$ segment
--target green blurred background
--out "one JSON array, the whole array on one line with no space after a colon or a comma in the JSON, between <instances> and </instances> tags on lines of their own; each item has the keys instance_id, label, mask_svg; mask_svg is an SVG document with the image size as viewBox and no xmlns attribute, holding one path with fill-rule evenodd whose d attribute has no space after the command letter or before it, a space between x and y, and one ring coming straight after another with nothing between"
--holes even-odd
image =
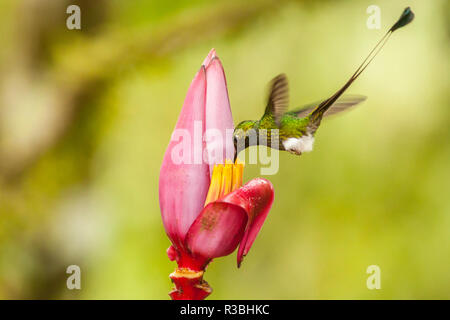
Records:
<instances>
[{"instance_id":1,"label":"green blurred background","mask_svg":"<svg viewBox=\"0 0 450 320\"><path fill-rule=\"evenodd\" d=\"M59 299L165 299L172 286L167 275L176 267L165 255L169 242L162 226L158 201L158 171L188 87L205 56L213 46L224 64L233 114L236 122L261 116L264 106L268 81L279 73L286 72L290 81L292 107L327 97L343 84L372 47L409 4L417 15L412 25L396 32L381 53L348 92L368 95L369 99L358 109L323 123L318 132L314 152L299 157L281 154L279 174L269 177L276 190L274 205L259 236L240 270L236 268L235 254L213 261L204 277L214 289L211 299L365 299L450 298L450 119L449 70L450 8L446 0L424 1L274 1L268 0L244 1L118 1L69 1L1 0L0 5L0 171L0 299L24 298ZM65 10L70 3L80 5L82 30L67 30ZM81 266L82 290L66 289L66 266L73 264ZM366 289L366 267L375 264L381 267L381 290ZM374 4L381 8L381 30L368 30L366 7ZM258 165L247 165L245 179L260 175Z\"/></svg>"}]
</instances>

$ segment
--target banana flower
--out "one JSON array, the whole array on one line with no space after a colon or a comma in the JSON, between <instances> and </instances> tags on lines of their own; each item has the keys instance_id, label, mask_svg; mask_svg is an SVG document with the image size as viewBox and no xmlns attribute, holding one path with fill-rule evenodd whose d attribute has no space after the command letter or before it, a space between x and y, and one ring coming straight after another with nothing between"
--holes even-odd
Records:
<instances>
[{"instance_id":1,"label":"banana flower","mask_svg":"<svg viewBox=\"0 0 450 320\"><path fill-rule=\"evenodd\" d=\"M234 145L232 139L233 123L224 71L216 52L212 49L191 83L170 142L165 153L160 172L159 185L159 199L163 225L172 245L166 250L170 260L177 262L178 268L169 276L176 287L169 294L172 299L205 299L212 291L207 282L203 280L204 271L212 259L231 254L239 246L237 254L237 264L239 268L244 257L249 251L267 216L273 202L274 194L272 185L268 180L256 178L243 185L243 163L230 161L234 158Z\"/></svg>"}]
</instances>

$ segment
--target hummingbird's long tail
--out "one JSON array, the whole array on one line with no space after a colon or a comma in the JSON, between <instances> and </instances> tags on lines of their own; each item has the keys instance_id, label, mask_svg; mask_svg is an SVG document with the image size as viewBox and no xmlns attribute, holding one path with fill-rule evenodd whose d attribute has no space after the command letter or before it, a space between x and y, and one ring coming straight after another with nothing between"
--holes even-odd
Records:
<instances>
[{"instance_id":1,"label":"hummingbird's long tail","mask_svg":"<svg viewBox=\"0 0 450 320\"><path fill-rule=\"evenodd\" d=\"M345 84L345 85L329 98L318 105L317 108L312 111L310 116L311 118L311 124L316 127L319 125L322 118L324 114L336 101L346 90L359 76L366 68L375 57L380 51L388 40L393 32L398 29L410 23L414 19L414 14L408 6L397 21L387 32L372 50L355 72Z\"/></svg>"}]
</instances>

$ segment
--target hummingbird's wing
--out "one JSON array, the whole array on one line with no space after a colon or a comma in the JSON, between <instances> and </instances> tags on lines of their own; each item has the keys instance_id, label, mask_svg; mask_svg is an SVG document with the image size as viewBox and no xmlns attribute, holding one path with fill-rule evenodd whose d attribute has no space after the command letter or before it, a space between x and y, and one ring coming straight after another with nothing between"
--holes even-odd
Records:
<instances>
[{"instance_id":1,"label":"hummingbird's wing","mask_svg":"<svg viewBox=\"0 0 450 320\"><path fill-rule=\"evenodd\" d=\"M280 74L274 78L271 82L269 95L268 99L268 103L265 110L265 114L272 114L276 123L278 127L282 116L287 110L289 102L289 93L288 82L287 78L285 74Z\"/></svg>"},{"instance_id":2,"label":"hummingbird's wing","mask_svg":"<svg viewBox=\"0 0 450 320\"><path fill-rule=\"evenodd\" d=\"M367 99L367 97L362 95L343 95L324 113L324 117L325 117L339 113L343 111L349 110L350 108L355 106ZM294 114L300 118L304 117L311 113L322 101L318 101L314 103L308 104L298 109L289 112L290 114Z\"/></svg>"}]
</instances>

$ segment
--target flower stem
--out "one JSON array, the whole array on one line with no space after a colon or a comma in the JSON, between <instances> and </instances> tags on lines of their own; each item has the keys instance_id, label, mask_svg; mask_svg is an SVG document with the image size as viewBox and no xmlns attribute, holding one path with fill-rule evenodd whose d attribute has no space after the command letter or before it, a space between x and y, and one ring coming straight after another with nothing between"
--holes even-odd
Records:
<instances>
[{"instance_id":1,"label":"flower stem","mask_svg":"<svg viewBox=\"0 0 450 320\"><path fill-rule=\"evenodd\" d=\"M170 278L175 285L175 288L168 295L174 300L203 300L212 292L212 288L208 284L207 282L203 280L203 271L195 271L188 268L177 268L174 272L170 274Z\"/></svg>"}]
</instances>

